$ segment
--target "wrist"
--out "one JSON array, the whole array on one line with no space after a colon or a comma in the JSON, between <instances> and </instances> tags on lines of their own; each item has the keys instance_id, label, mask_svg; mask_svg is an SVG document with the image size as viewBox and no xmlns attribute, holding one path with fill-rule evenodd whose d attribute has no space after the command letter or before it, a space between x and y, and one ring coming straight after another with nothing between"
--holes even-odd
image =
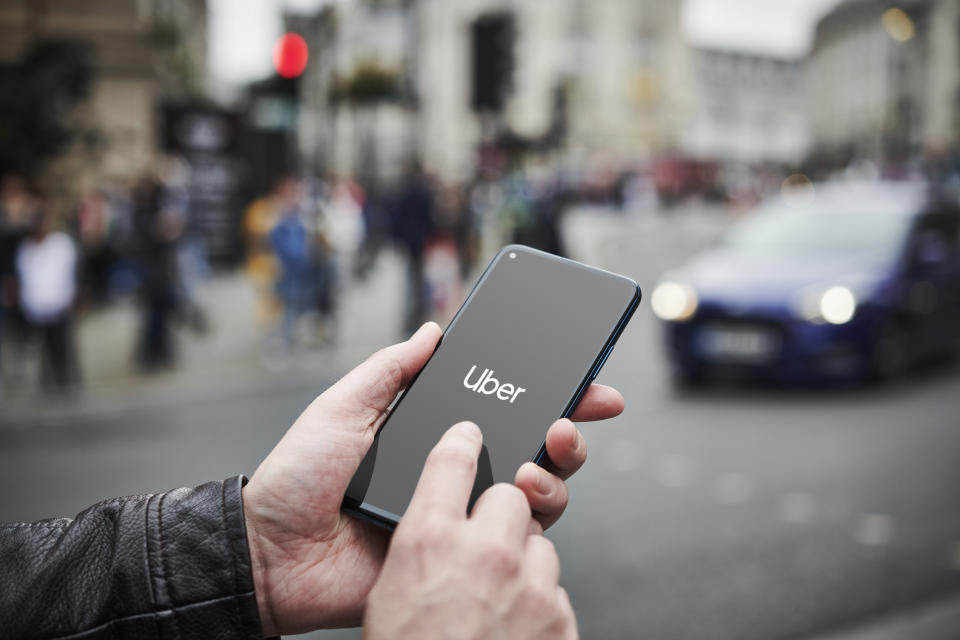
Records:
<instances>
[{"instance_id":1,"label":"wrist","mask_svg":"<svg viewBox=\"0 0 960 640\"><path fill-rule=\"evenodd\" d=\"M244 516L254 589L262 629L264 637L271 637L279 635L269 598L269 585L265 555L262 549L263 540L259 533L255 517L250 516L255 510L250 502L252 498L248 492L248 486L242 489Z\"/></svg>"}]
</instances>

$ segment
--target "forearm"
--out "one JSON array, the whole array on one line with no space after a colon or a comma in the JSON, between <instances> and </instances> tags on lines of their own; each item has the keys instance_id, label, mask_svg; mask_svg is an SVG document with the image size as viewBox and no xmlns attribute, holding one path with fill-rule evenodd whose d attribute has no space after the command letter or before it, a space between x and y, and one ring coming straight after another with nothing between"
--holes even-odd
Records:
<instances>
[{"instance_id":1,"label":"forearm","mask_svg":"<svg viewBox=\"0 0 960 640\"><path fill-rule=\"evenodd\" d=\"M241 478L235 478L222 482L212 482L193 489L179 489L163 494L122 498L101 502L71 519L0 525L0 628L8 638L51 638L83 633L82 638L261 638L241 501Z\"/></svg>"}]
</instances>

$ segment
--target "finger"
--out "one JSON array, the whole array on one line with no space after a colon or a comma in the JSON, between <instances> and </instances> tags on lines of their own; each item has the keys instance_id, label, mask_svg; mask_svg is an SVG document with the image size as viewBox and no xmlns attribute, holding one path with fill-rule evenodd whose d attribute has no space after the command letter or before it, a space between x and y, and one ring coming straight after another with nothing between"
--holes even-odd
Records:
<instances>
[{"instance_id":1,"label":"finger","mask_svg":"<svg viewBox=\"0 0 960 640\"><path fill-rule=\"evenodd\" d=\"M557 589L560 572L560 564L558 555L552 542L543 536L535 535L526 537L524 548L524 566L533 582L549 589Z\"/></svg>"},{"instance_id":2,"label":"finger","mask_svg":"<svg viewBox=\"0 0 960 640\"><path fill-rule=\"evenodd\" d=\"M527 533L528 536L537 535L543 535L544 531L543 525L535 518L532 516L528 522Z\"/></svg>"},{"instance_id":3,"label":"finger","mask_svg":"<svg viewBox=\"0 0 960 640\"><path fill-rule=\"evenodd\" d=\"M564 620L564 633L563 638L575 639L579 638L575 613L568 592L561 586L557 586L557 595L561 612L562 619Z\"/></svg>"},{"instance_id":4,"label":"finger","mask_svg":"<svg viewBox=\"0 0 960 640\"><path fill-rule=\"evenodd\" d=\"M317 399L323 408L341 414L349 411L351 420L343 420L344 424L357 425L365 430L378 427L385 412L400 390L404 388L421 369L433 353L442 334L440 327L436 323L427 322L406 341L381 349L350 372Z\"/></svg>"},{"instance_id":5,"label":"finger","mask_svg":"<svg viewBox=\"0 0 960 640\"><path fill-rule=\"evenodd\" d=\"M574 424L568 419L559 419L551 425L546 437L546 450L548 458L543 464L546 469L563 480L567 479L583 465L586 459L587 451L586 441Z\"/></svg>"},{"instance_id":6,"label":"finger","mask_svg":"<svg viewBox=\"0 0 960 640\"><path fill-rule=\"evenodd\" d=\"M545 529L555 523L563 513L568 503L568 492L565 484L561 479L534 463L529 462L521 466L515 477L514 483L526 496L534 517Z\"/></svg>"},{"instance_id":7,"label":"finger","mask_svg":"<svg viewBox=\"0 0 960 640\"><path fill-rule=\"evenodd\" d=\"M450 427L428 456L415 491L407 510L407 515L413 514L414 518L423 518L432 513L439 513L452 518L466 518L466 512L476 473L477 461L482 446L482 433L474 423L462 422Z\"/></svg>"},{"instance_id":8,"label":"finger","mask_svg":"<svg viewBox=\"0 0 960 640\"><path fill-rule=\"evenodd\" d=\"M509 543L520 545L527 534L531 513L530 507L524 493L514 486L506 483L498 483L487 489L477 500L471 513L470 520L487 529L487 535L497 537Z\"/></svg>"},{"instance_id":9,"label":"finger","mask_svg":"<svg viewBox=\"0 0 960 640\"><path fill-rule=\"evenodd\" d=\"M619 415L624 410L624 399L620 392L609 386L592 382L580 401L572 416L572 420L580 422L587 421L605 420Z\"/></svg>"}]
</instances>

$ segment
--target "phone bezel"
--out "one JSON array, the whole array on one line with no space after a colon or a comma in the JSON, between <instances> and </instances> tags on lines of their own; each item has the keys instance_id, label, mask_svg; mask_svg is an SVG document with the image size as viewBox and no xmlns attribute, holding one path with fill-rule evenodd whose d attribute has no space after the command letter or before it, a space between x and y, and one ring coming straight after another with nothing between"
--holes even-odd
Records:
<instances>
[{"instance_id":1,"label":"phone bezel","mask_svg":"<svg viewBox=\"0 0 960 640\"><path fill-rule=\"evenodd\" d=\"M391 403L386 416L377 433L387 424L395 408L403 399L416 382L421 372L426 369L435 354L442 344L447 333L456 323L478 289L498 263L511 252L526 253L597 273L625 281L633 287L634 294L619 320L578 385L559 418L570 418L590 384L596 377L639 304L642 294L640 287L636 282L628 277L519 244L512 244L502 248L486 267L448 324L430 357L399 396ZM341 509L349 514L377 525L391 531L397 526L401 517L389 511L368 503L345 497ZM546 462L546 454L545 437L532 461L541 466Z\"/></svg>"}]
</instances>

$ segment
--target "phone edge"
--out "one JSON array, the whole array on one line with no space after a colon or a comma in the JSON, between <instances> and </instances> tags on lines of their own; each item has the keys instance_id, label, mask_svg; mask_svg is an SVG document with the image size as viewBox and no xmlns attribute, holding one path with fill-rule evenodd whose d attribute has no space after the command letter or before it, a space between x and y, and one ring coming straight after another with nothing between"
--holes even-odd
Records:
<instances>
[{"instance_id":1,"label":"phone edge","mask_svg":"<svg viewBox=\"0 0 960 640\"><path fill-rule=\"evenodd\" d=\"M634 288L633 296L614 330L610 334L559 418L566 418L571 416L589 385L599 372L599 368L612 350L629 321L638 307L642 297L642 292L638 283L623 275L523 245L509 244L500 249L487 265L442 333L433 352L428 359L399 396L389 405L386 416L374 437L383 429L392 414L394 407L401 402L440 347L448 331L453 328L476 291L485 280L494 266L510 251L520 251L537 254L555 261L571 263L578 268L583 268L628 282ZM392 532L399 523L401 516L366 502L361 502L345 497L341 507L342 511ZM545 438L532 460L542 467L546 457Z\"/></svg>"}]
</instances>

